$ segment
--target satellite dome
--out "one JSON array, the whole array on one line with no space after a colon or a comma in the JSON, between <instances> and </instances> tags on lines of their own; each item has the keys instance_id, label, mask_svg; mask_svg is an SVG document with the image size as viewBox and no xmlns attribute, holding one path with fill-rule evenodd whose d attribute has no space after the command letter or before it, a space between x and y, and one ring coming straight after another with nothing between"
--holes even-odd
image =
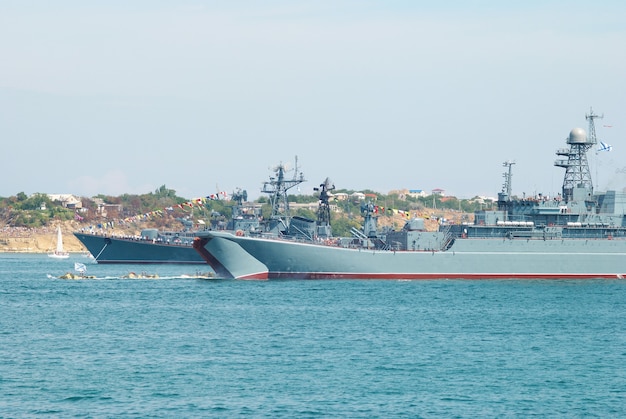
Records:
<instances>
[{"instance_id":1,"label":"satellite dome","mask_svg":"<svg viewBox=\"0 0 626 419\"><path fill-rule=\"evenodd\" d=\"M569 137L567 141L568 144L578 144L587 143L587 137L586 132L584 129L580 128L575 128L570 131Z\"/></svg>"}]
</instances>

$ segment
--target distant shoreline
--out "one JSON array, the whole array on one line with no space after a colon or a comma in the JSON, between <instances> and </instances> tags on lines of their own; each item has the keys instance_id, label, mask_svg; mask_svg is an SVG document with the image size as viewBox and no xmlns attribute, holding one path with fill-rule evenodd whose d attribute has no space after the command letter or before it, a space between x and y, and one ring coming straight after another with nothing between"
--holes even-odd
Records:
<instances>
[{"instance_id":1,"label":"distant shoreline","mask_svg":"<svg viewBox=\"0 0 626 419\"><path fill-rule=\"evenodd\" d=\"M67 222L51 226L36 228L14 227L4 226L0 228L0 253L23 253L46 254L52 252L56 247L56 231L57 225L61 226L64 250L72 254L77 253L84 253L89 252L82 244L72 233L80 229L72 222Z\"/></svg>"},{"instance_id":2,"label":"distant shoreline","mask_svg":"<svg viewBox=\"0 0 626 419\"><path fill-rule=\"evenodd\" d=\"M8 236L0 233L0 253L48 253L54 251L56 244L56 240L51 234L35 233L27 237L22 237ZM70 253L83 253L88 251L72 234L63 236L63 244L64 250Z\"/></svg>"},{"instance_id":3,"label":"distant shoreline","mask_svg":"<svg viewBox=\"0 0 626 419\"><path fill-rule=\"evenodd\" d=\"M84 253L89 252L72 233L80 230L86 226L75 221L67 221L43 227L33 228L4 226L0 227L0 253L33 253L44 254L52 252L56 246L56 233L57 225L61 226L64 250L70 253ZM136 225L129 225L125 227L118 226L109 230L108 234L115 234L136 235L140 234L140 228ZM461 222L464 213L451 210L440 211L445 218L457 222ZM396 224L400 227L405 220L398 217L390 219L385 219L385 222L378 225L389 225ZM432 219L426 219L426 230L435 231L438 227L437 221Z\"/></svg>"}]
</instances>

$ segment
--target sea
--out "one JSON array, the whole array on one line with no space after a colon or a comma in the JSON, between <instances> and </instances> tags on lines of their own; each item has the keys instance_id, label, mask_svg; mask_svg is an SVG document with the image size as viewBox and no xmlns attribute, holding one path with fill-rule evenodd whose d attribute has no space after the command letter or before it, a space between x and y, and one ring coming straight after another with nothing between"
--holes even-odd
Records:
<instances>
[{"instance_id":1,"label":"sea","mask_svg":"<svg viewBox=\"0 0 626 419\"><path fill-rule=\"evenodd\" d=\"M397 418L556 417L626 417L626 280L434 280L430 281L318 280L241 281L193 278L199 266L98 265L80 254L61 261L37 254L0 254L0 417L160 418L181 417ZM84 263L93 279L70 280L57 278L74 270L74 263ZM127 279L130 272L158 275L159 279Z\"/></svg>"}]
</instances>

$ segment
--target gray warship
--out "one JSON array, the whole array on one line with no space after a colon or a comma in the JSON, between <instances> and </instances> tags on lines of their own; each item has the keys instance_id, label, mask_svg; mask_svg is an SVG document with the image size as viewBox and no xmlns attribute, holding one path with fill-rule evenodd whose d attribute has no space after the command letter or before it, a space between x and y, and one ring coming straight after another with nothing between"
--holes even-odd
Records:
<instances>
[{"instance_id":1,"label":"gray warship","mask_svg":"<svg viewBox=\"0 0 626 419\"><path fill-rule=\"evenodd\" d=\"M287 195L289 190L305 181L303 174L298 172L297 159L296 160L293 179L287 178L287 166L282 163L273 168L273 174L268 181L264 182L262 192L269 195L271 215L264 220L260 204L247 203L247 191L238 188L230 195L234 204L231 208L231 216L226 222L218 219L201 229L194 228L194 221L187 219L178 219L184 226L179 230L161 230L153 228L142 229L138 236L121 235L110 232L78 231L72 233L87 249L98 264L207 264L193 247L193 239L204 230L228 231L236 235L270 235L292 237L303 237L312 233L307 232L307 222L295 217L291 220Z\"/></svg>"},{"instance_id":2,"label":"gray warship","mask_svg":"<svg viewBox=\"0 0 626 419\"><path fill-rule=\"evenodd\" d=\"M271 237L258 235L234 235L228 232L210 231L198 232L194 246L203 259L212 266L218 277L244 279L491 279L503 278L564 279L623 278L626 272L626 194L618 191L594 192L587 154L597 143L594 120L599 117L592 110L587 116L589 136L582 128L572 128L566 141L568 148L557 149L555 166L565 169L562 191L558 196L550 198L541 196L519 199L512 196L512 162L505 162L504 185L498 196L496 209L476 211L473 223L440 226L439 231L426 231L424 219L412 219L399 231L379 231L372 203L362 206L364 221L362 229L353 231L352 237L334 238L330 235L329 217L324 214L329 199L322 194L329 185L322 186L317 222L307 221L309 235L276 235Z\"/></svg>"}]
</instances>

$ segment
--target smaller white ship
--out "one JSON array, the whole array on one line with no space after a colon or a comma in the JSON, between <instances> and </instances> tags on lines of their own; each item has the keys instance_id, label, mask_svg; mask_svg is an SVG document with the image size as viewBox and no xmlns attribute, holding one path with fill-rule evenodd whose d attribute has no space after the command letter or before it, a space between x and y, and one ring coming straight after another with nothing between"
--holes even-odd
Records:
<instances>
[{"instance_id":1,"label":"smaller white ship","mask_svg":"<svg viewBox=\"0 0 626 419\"><path fill-rule=\"evenodd\" d=\"M64 259L69 258L69 253L65 251L64 251L63 247L62 234L61 230L59 225L59 227L57 227L57 240L56 249L52 252L48 254L48 256L53 258Z\"/></svg>"}]
</instances>

